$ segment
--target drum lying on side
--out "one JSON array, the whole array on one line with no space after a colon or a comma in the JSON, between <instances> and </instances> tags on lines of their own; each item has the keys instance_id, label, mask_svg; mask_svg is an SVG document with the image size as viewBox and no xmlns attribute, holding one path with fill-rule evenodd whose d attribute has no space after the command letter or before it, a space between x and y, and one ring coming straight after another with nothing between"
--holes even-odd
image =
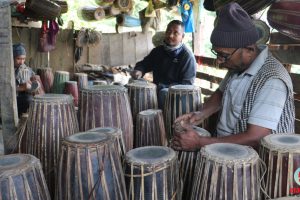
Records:
<instances>
[{"instance_id":1,"label":"drum lying on side","mask_svg":"<svg viewBox=\"0 0 300 200\"><path fill-rule=\"evenodd\" d=\"M110 199L127 200L127 196L122 167L118 152L114 144L114 139L107 134L96 132L82 132L66 137L62 143L58 169L58 173L56 195L56 200L74 200L91 199L95 200Z\"/></svg>"},{"instance_id":2,"label":"drum lying on side","mask_svg":"<svg viewBox=\"0 0 300 200\"><path fill-rule=\"evenodd\" d=\"M282 1L274 2L269 9L267 13L267 19L271 27L272 27L278 30L279 32L288 36L295 39L300 40L300 2L296 0L284 0L286 1Z\"/></svg>"},{"instance_id":3,"label":"drum lying on side","mask_svg":"<svg viewBox=\"0 0 300 200\"><path fill-rule=\"evenodd\" d=\"M215 144L207 145L202 148L196 162L195 176L193 181L192 200L230 199L242 199L244 200L261 199L260 186L260 178L261 180L259 157L255 150L249 147L241 145L225 143L217 143Z\"/></svg>"},{"instance_id":4,"label":"drum lying on side","mask_svg":"<svg viewBox=\"0 0 300 200\"><path fill-rule=\"evenodd\" d=\"M177 200L181 200L181 182L179 176L179 167L177 159L176 154L173 150L167 147L151 146L146 147L141 147L131 150L126 154L124 170L125 172L125 181L128 195L129 199L133 199L138 200L142 199L145 200L165 200L170 199Z\"/></svg>"},{"instance_id":5,"label":"drum lying on side","mask_svg":"<svg viewBox=\"0 0 300 200\"><path fill-rule=\"evenodd\" d=\"M29 109L29 114L27 123L26 148L26 152L35 156L40 159L51 196L53 197L55 180L56 168L58 161L60 144L60 140L66 136L71 135L79 131L77 117L76 119L75 108L73 103L73 99L70 95L60 94L46 94L44 95L39 95L34 97Z\"/></svg>"},{"instance_id":6,"label":"drum lying on side","mask_svg":"<svg viewBox=\"0 0 300 200\"><path fill-rule=\"evenodd\" d=\"M122 132L121 129L117 128L109 127L99 127L97 128L96 128L88 130L88 132L96 132L108 135L112 137L114 141L116 148L117 149L122 162L125 158L126 148L125 143L122 136Z\"/></svg>"},{"instance_id":7,"label":"drum lying on side","mask_svg":"<svg viewBox=\"0 0 300 200\"><path fill-rule=\"evenodd\" d=\"M31 155L27 154L11 154L9 155L5 155L0 157L0 199L3 200L51 200L50 195L45 181L44 176L41 165L38 159Z\"/></svg>"},{"instance_id":8,"label":"drum lying on side","mask_svg":"<svg viewBox=\"0 0 300 200\"><path fill-rule=\"evenodd\" d=\"M162 111L158 109L150 109L142 111L137 115L136 125L136 129L134 139L134 147L151 146L165 146L167 145L167 141L164 124Z\"/></svg>"},{"instance_id":9,"label":"drum lying on side","mask_svg":"<svg viewBox=\"0 0 300 200\"><path fill-rule=\"evenodd\" d=\"M80 103L79 107L80 117L80 130L83 131L91 129L97 127L113 127L120 128L122 131L124 142L125 140L126 150L132 149L133 145L133 122L128 97L127 90L124 86L110 85L95 85L80 90Z\"/></svg>"},{"instance_id":10,"label":"drum lying on side","mask_svg":"<svg viewBox=\"0 0 300 200\"><path fill-rule=\"evenodd\" d=\"M260 156L266 164L267 168L267 172L265 176L265 180L266 190L267 194L272 198L281 197L291 195L298 192L293 192L293 188L298 188L300 183L298 179L298 175L300 171L300 135L292 134L273 134L267 136L262 139L259 151ZM294 179L295 172L297 178Z\"/></svg>"}]
</instances>

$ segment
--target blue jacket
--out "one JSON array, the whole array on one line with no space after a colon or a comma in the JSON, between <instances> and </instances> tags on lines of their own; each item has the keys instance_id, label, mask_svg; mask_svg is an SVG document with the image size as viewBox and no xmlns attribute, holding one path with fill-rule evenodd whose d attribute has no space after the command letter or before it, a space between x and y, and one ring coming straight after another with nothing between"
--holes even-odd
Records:
<instances>
[{"instance_id":1,"label":"blue jacket","mask_svg":"<svg viewBox=\"0 0 300 200\"><path fill-rule=\"evenodd\" d=\"M143 75L148 72L153 71L153 82L159 87L163 85L168 88L170 85L181 84L192 85L194 82L196 74L196 63L195 58L192 52L184 45L179 49L174 52L168 52L165 50L163 45L162 45L155 48L141 61L137 63L135 69L143 72Z\"/></svg>"}]
</instances>

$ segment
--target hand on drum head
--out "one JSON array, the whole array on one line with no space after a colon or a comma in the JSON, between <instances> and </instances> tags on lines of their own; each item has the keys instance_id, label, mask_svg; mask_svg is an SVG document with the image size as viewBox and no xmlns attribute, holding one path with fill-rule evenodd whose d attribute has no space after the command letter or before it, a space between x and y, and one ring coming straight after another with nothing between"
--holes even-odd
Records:
<instances>
[{"instance_id":1,"label":"hand on drum head","mask_svg":"<svg viewBox=\"0 0 300 200\"><path fill-rule=\"evenodd\" d=\"M204 112L199 111L197 112L193 112L182 115L177 118L174 122L174 124L178 123L182 121L183 121L187 124L196 125L200 125L198 124L202 123L205 118L204 114L202 113Z\"/></svg>"},{"instance_id":2,"label":"hand on drum head","mask_svg":"<svg viewBox=\"0 0 300 200\"><path fill-rule=\"evenodd\" d=\"M133 70L130 74L133 79L138 79L142 78L142 72L138 70Z\"/></svg>"},{"instance_id":3,"label":"hand on drum head","mask_svg":"<svg viewBox=\"0 0 300 200\"><path fill-rule=\"evenodd\" d=\"M192 127L190 128L185 127L185 131L184 134L182 133L175 132L174 136L171 143L171 147L179 151L195 151L199 149L207 143L208 143L208 138L199 136L199 135Z\"/></svg>"}]
</instances>

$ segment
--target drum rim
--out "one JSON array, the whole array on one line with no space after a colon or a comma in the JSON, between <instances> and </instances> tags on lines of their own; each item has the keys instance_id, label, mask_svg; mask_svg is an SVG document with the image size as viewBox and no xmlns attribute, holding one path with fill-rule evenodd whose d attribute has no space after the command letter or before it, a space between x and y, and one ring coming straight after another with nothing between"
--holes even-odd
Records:
<instances>
[{"instance_id":1,"label":"drum rim","mask_svg":"<svg viewBox=\"0 0 300 200\"><path fill-rule=\"evenodd\" d=\"M55 73L60 74L64 74L68 75L71 74L67 71L57 70L59 71L55 71Z\"/></svg>"},{"instance_id":2,"label":"drum rim","mask_svg":"<svg viewBox=\"0 0 300 200\"><path fill-rule=\"evenodd\" d=\"M261 147L268 149L272 151L285 152L291 152L289 151L293 150L293 152L299 152L300 154L300 146L295 145L291 146L287 144L288 145L273 144L271 143L271 139L274 137L286 136L297 137L300 139L300 135L294 134L278 133L276 134L272 134L268 135L261 139L260 144Z\"/></svg>"},{"instance_id":3,"label":"drum rim","mask_svg":"<svg viewBox=\"0 0 300 200\"><path fill-rule=\"evenodd\" d=\"M126 153L125 158L125 163L136 166L156 166L165 165L168 163L170 163L177 159L177 156L175 151L171 148L163 146L143 146L145 147L140 147L133 149L132 149ZM162 160L157 160L154 162L150 162L150 160L138 160L134 157L132 156L136 151L140 150L151 149L151 148L162 149L166 150L169 154L161 159Z\"/></svg>"},{"instance_id":4,"label":"drum rim","mask_svg":"<svg viewBox=\"0 0 300 200\"><path fill-rule=\"evenodd\" d=\"M195 131L196 131L199 136L207 137L211 137L211 133L205 129L197 126L192 126Z\"/></svg>"},{"instance_id":5,"label":"drum rim","mask_svg":"<svg viewBox=\"0 0 300 200\"><path fill-rule=\"evenodd\" d=\"M110 135L102 133L96 132L84 131L86 132L79 132L72 135L67 136L63 139L63 143L74 144L76 146L90 146L92 145L101 146L108 143L113 142L113 137ZM97 134L101 136L101 137L104 136L104 138L103 139L99 141L87 140L83 142L83 141L76 140L72 140L73 136L74 137L80 136L85 134Z\"/></svg>"},{"instance_id":6,"label":"drum rim","mask_svg":"<svg viewBox=\"0 0 300 200\"><path fill-rule=\"evenodd\" d=\"M19 163L7 166L0 166L0 175L1 179L4 178L11 176L17 176L23 173L29 169L33 169L32 168L37 166L37 164L40 169L41 167L41 165L39 159L34 156L30 154L8 154L10 155L5 155L1 156L1 159L9 157L13 158L14 157L20 158L21 160L21 162Z\"/></svg>"},{"instance_id":7,"label":"drum rim","mask_svg":"<svg viewBox=\"0 0 300 200\"><path fill-rule=\"evenodd\" d=\"M38 95L34 96L33 101L38 102L73 102L73 97L71 95L63 94L48 93L44 93L46 94Z\"/></svg>"},{"instance_id":8,"label":"drum rim","mask_svg":"<svg viewBox=\"0 0 300 200\"><path fill-rule=\"evenodd\" d=\"M126 84L126 86L128 89L137 88L143 88L152 89L156 89L157 85L156 87L156 84L148 82L144 82L140 81L144 84L140 84L139 82L134 82Z\"/></svg>"},{"instance_id":9,"label":"drum rim","mask_svg":"<svg viewBox=\"0 0 300 200\"><path fill-rule=\"evenodd\" d=\"M122 136L122 130L120 128L112 127L96 127L98 128L93 128L86 131L89 132L97 132L105 134L112 136ZM101 130L107 129L111 129L111 131L109 132L102 132L99 130L103 129Z\"/></svg>"},{"instance_id":10,"label":"drum rim","mask_svg":"<svg viewBox=\"0 0 300 200\"><path fill-rule=\"evenodd\" d=\"M115 85L91 85L93 86L88 86L84 88L81 89L80 92L85 92L89 93L87 92L94 93L109 93L114 92L119 93L117 92L122 93L127 93L127 88L123 86Z\"/></svg>"},{"instance_id":11,"label":"drum rim","mask_svg":"<svg viewBox=\"0 0 300 200\"><path fill-rule=\"evenodd\" d=\"M146 116L159 115L157 114L162 113L162 110L161 109L146 109L148 110L143 110L138 113L139 116ZM150 112L149 113L149 114L146 113Z\"/></svg>"},{"instance_id":12,"label":"drum rim","mask_svg":"<svg viewBox=\"0 0 300 200\"><path fill-rule=\"evenodd\" d=\"M169 87L169 91L188 91L192 92L193 90L193 92L198 91L196 92L201 91L201 88L197 86L193 85L187 85L179 84L177 85L173 85ZM187 88L184 88L185 87Z\"/></svg>"},{"instance_id":13,"label":"drum rim","mask_svg":"<svg viewBox=\"0 0 300 200\"><path fill-rule=\"evenodd\" d=\"M202 148L201 147L200 153L201 157L205 158L208 160L228 166L237 165L242 165L247 164L254 163L259 161L259 156L258 154L252 147L248 146L230 143L215 143L213 144L207 145ZM209 154L206 150L206 149L211 147L214 145L218 146L221 145L225 145L238 146L244 148L245 148L246 151L249 152L249 156L248 154L247 157L243 158L237 158L229 160L230 159L225 159L225 157L218 156Z\"/></svg>"}]
</instances>

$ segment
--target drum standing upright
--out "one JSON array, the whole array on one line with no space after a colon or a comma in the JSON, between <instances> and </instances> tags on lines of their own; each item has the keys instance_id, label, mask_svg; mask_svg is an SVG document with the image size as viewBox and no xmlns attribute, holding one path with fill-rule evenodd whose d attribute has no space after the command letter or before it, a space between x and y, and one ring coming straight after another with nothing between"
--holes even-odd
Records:
<instances>
[{"instance_id":1,"label":"drum standing upright","mask_svg":"<svg viewBox=\"0 0 300 200\"><path fill-rule=\"evenodd\" d=\"M74 73L74 78L76 82L77 80L78 90L79 91L81 90L79 89L86 88L88 85L88 77L86 73Z\"/></svg>"},{"instance_id":2,"label":"drum standing upright","mask_svg":"<svg viewBox=\"0 0 300 200\"><path fill-rule=\"evenodd\" d=\"M75 114L75 110L73 102L73 98L69 95L61 94L47 94L35 96L31 104L30 103L29 114L27 124L27 131L26 140L27 145L26 152L35 156L40 159L48 186L51 196L54 196L54 189L56 170L60 145L60 140L66 136L71 135L79 131L78 126L78 122Z\"/></svg>"},{"instance_id":3,"label":"drum standing upright","mask_svg":"<svg viewBox=\"0 0 300 200\"><path fill-rule=\"evenodd\" d=\"M65 94L69 94L72 95L72 96L74 100L74 106L77 107L78 105L78 89L77 82L75 81L66 81L65 83L65 87L64 92Z\"/></svg>"},{"instance_id":4,"label":"drum standing upright","mask_svg":"<svg viewBox=\"0 0 300 200\"><path fill-rule=\"evenodd\" d=\"M135 82L127 84L126 87L128 88L128 92L130 103L134 123L136 123L135 119L138 113L144 110L151 109L157 109L158 107L157 95L156 86L155 84L144 81L135 81Z\"/></svg>"},{"instance_id":5,"label":"drum standing upright","mask_svg":"<svg viewBox=\"0 0 300 200\"><path fill-rule=\"evenodd\" d=\"M65 82L69 81L70 79L70 77L69 72L65 71L56 71L54 75L54 80L52 89L52 93L61 94L65 93L64 92L65 86Z\"/></svg>"},{"instance_id":6,"label":"drum standing upright","mask_svg":"<svg viewBox=\"0 0 300 200\"><path fill-rule=\"evenodd\" d=\"M133 124L129 101L128 98L127 90L125 87L114 85L98 85L92 86L80 90L80 103L79 107L80 117L80 130L83 131L91 129L97 127L114 127L122 129L122 135L125 142L126 148L127 151L133 148Z\"/></svg>"},{"instance_id":7,"label":"drum standing upright","mask_svg":"<svg viewBox=\"0 0 300 200\"><path fill-rule=\"evenodd\" d=\"M39 75L43 85L46 93L50 93L52 90L53 83L54 79L54 76L51 68L47 67L48 68L38 68L37 70L37 74Z\"/></svg>"},{"instance_id":8,"label":"drum standing upright","mask_svg":"<svg viewBox=\"0 0 300 200\"><path fill-rule=\"evenodd\" d=\"M126 150L125 143L122 136L122 132L121 129L117 128L109 127L99 127L97 128L96 128L88 130L88 132L96 132L106 134L112 137L114 141L122 162L125 158Z\"/></svg>"},{"instance_id":9,"label":"drum standing upright","mask_svg":"<svg viewBox=\"0 0 300 200\"><path fill-rule=\"evenodd\" d=\"M266 191L268 195L272 198L280 197L297 194L298 193L293 191L294 188L298 188L300 184L299 178L300 168L300 135L292 134L273 134L267 136L262 139L259 152L262 159L266 164L267 168L267 172L265 176L265 181Z\"/></svg>"},{"instance_id":10,"label":"drum standing upright","mask_svg":"<svg viewBox=\"0 0 300 200\"><path fill-rule=\"evenodd\" d=\"M122 167L117 149L115 147L113 138L107 134L95 132L82 132L66 137L62 143L58 169L58 173L56 195L56 200L80 200L87 199L99 200L106 199L127 200L127 196Z\"/></svg>"},{"instance_id":11,"label":"drum standing upright","mask_svg":"<svg viewBox=\"0 0 300 200\"><path fill-rule=\"evenodd\" d=\"M41 165L38 159L31 155L27 154L11 154L9 155L5 155L0 157L0 199L3 200L51 200L50 195L45 181L44 176Z\"/></svg>"},{"instance_id":12,"label":"drum standing upright","mask_svg":"<svg viewBox=\"0 0 300 200\"><path fill-rule=\"evenodd\" d=\"M173 138L173 130L172 126L174 121L178 116L191 112L195 111L199 111L202 105L201 96L201 90L199 87L191 85L174 85L169 88L168 95L166 100L164 114L166 130L169 139Z\"/></svg>"},{"instance_id":13,"label":"drum standing upright","mask_svg":"<svg viewBox=\"0 0 300 200\"><path fill-rule=\"evenodd\" d=\"M141 111L137 116L136 123L136 127L134 139L134 147L151 146L167 146L167 141L164 124L162 111L158 109L149 109L147 110Z\"/></svg>"},{"instance_id":14,"label":"drum standing upright","mask_svg":"<svg viewBox=\"0 0 300 200\"><path fill-rule=\"evenodd\" d=\"M153 146L143 147L136 148L126 153L124 170L125 172L125 179L129 200L181 200L181 183L180 179L178 175L179 173L178 169L179 167L177 158L175 152L170 148L166 147Z\"/></svg>"},{"instance_id":15,"label":"drum standing upright","mask_svg":"<svg viewBox=\"0 0 300 200\"><path fill-rule=\"evenodd\" d=\"M190 199L192 192L193 185L193 180L195 176L195 170L197 157L201 156L200 155L200 151L178 151L178 157L180 168L180 172L182 179L183 183L183 187L182 194L186 199ZM208 137L212 136L209 132L204 129L194 126L193 125L193 129L197 132L199 136Z\"/></svg>"},{"instance_id":16,"label":"drum standing upright","mask_svg":"<svg viewBox=\"0 0 300 200\"><path fill-rule=\"evenodd\" d=\"M261 176L260 171L261 164L259 161L259 157L255 150L249 147L236 144L222 143L213 144L204 146L200 151L200 156L198 156L196 164L195 176L193 180L193 187L191 200L210 200L214 199L235 200L257 200L262 199L260 188L261 184L260 183Z\"/></svg>"}]
</instances>

